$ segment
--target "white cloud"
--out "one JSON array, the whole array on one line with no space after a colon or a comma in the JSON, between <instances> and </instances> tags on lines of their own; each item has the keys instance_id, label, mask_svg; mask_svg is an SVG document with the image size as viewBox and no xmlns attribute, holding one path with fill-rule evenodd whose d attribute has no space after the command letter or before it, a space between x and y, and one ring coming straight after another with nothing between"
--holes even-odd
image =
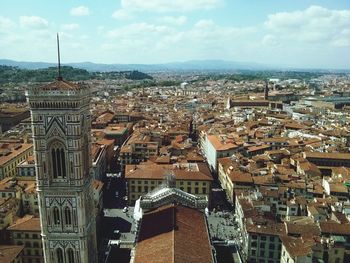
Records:
<instances>
[{"instance_id":1,"label":"white cloud","mask_svg":"<svg viewBox=\"0 0 350 263\"><path fill-rule=\"evenodd\" d=\"M88 7L84 6L77 6L79 7L75 7L70 10L70 14L73 16L86 16L90 15L90 11Z\"/></svg>"},{"instance_id":2,"label":"white cloud","mask_svg":"<svg viewBox=\"0 0 350 263\"><path fill-rule=\"evenodd\" d=\"M184 25L187 21L187 17L183 16L173 17L175 16L166 16L164 17L163 17L158 20L159 22L171 25L175 25L179 26Z\"/></svg>"},{"instance_id":3,"label":"white cloud","mask_svg":"<svg viewBox=\"0 0 350 263\"><path fill-rule=\"evenodd\" d=\"M282 12L270 15L265 23L266 29L274 34L275 37L286 41L292 40L299 43L322 44L347 45L349 38L349 34L343 34L344 30L350 28L350 10L332 10L318 6L311 6L303 11L286 12Z\"/></svg>"},{"instance_id":4,"label":"white cloud","mask_svg":"<svg viewBox=\"0 0 350 263\"><path fill-rule=\"evenodd\" d=\"M20 25L25 28L40 29L45 29L47 28L49 24L48 21L41 17L35 16L21 16L20 19Z\"/></svg>"},{"instance_id":5,"label":"white cloud","mask_svg":"<svg viewBox=\"0 0 350 263\"><path fill-rule=\"evenodd\" d=\"M173 31L170 27L150 24L146 23L134 23L129 25L113 30L107 32L107 36L111 38L117 38L121 40L127 40L131 42L138 39L142 40L143 39L150 39L154 37L154 36L161 37L161 35L166 34L172 33Z\"/></svg>"},{"instance_id":6,"label":"white cloud","mask_svg":"<svg viewBox=\"0 0 350 263\"><path fill-rule=\"evenodd\" d=\"M279 43L276 37L276 36L268 34L269 35L265 35L263 38L262 43L267 46L277 46Z\"/></svg>"},{"instance_id":7,"label":"white cloud","mask_svg":"<svg viewBox=\"0 0 350 263\"><path fill-rule=\"evenodd\" d=\"M132 12L131 12L126 9L120 9L116 11L112 14L113 19L114 18L120 20L129 20L133 18Z\"/></svg>"},{"instance_id":8,"label":"white cloud","mask_svg":"<svg viewBox=\"0 0 350 263\"><path fill-rule=\"evenodd\" d=\"M80 28L79 24L73 23L71 24L63 24L61 27L62 30L66 30L70 31L71 30L75 30Z\"/></svg>"},{"instance_id":9,"label":"white cloud","mask_svg":"<svg viewBox=\"0 0 350 263\"><path fill-rule=\"evenodd\" d=\"M135 11L140 11L163 12L167 12L178 11L182 12L196 10L207 10L212 9L218 6L221 2L221 0L122 0L121 5L123 9L127 9Z\"/></svg>"},{"instance_id":10,"label":"white cloud","mask_svg":"<svg viewBox=\"0 0 350 263\"><path fill-rule=\"evenodd\" d=\"M6 31L14 27L15 25L15 23L11 20L5 17L0 16L0 31Z\"/></svg>"},{"instance_id":11,"label":"white cloud","mask_svg":"<svg viewBox=\"0 0 350 263\"><path fill-rule=\"evenodd\" d=\"M107 38L107 42L102 47L103 52L111 52L120 57L124 56L123 54L128 53L128 62L137 62L141 57L147 61L154 61L155 58L165 61L173 61L182 60L185 58L189 59L212 58L226 58L233 54L242 53L243 48L247 46L246 42L251 41L252 34L257 29L253 28L244 28L228 27L217 25L213 20L200 20L187 30L180 28L176 25L161 25L146 23L135 23L105 32Z\"/></svg>"}]
</instances>

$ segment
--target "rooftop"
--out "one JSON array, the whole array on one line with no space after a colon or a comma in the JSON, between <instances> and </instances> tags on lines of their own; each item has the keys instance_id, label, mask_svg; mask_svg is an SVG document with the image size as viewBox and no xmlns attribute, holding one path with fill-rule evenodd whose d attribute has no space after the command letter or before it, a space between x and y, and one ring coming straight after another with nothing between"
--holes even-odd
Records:
<instances>
[{"instance_id":1,"label":"rooftop","mask_svg":"<svg viewBox=\"0 0 350 263\"><path fill-rule=\"evenodd\" d=\"M0 263L8 263L14 261L19 254L23 251L24 247L22 244L22 246L12 245L0 245Z\"/></svg>"},{"instance_id":2,"label":"rooftop","mask_svg":"<svg viewBox=\"0 0 350 263\"><path fill-rule=\"evenodd\" d=\"M179 205L170 204L172 205L166 205L157 209L144 214L141 222L139 234L135 252L135 263L144 262L146 258L151 259L155 263L162 262L166 263L171 262L213 262L211 246L204 214L198 210ZM154 227L156 224L157 228Z\"/></svg>"}]
</instances>

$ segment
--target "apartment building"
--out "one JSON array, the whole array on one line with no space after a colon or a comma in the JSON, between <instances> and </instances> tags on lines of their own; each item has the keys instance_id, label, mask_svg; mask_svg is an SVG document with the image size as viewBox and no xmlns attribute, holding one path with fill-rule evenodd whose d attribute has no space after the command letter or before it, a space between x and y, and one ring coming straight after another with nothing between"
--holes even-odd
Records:
<instances>
[{"instance_id":1,"label":"apartment building","mask_svg":"<svg viewBox=\"0 0 350 263\"><path fill-rule=\"evenodd\" d=\"M304 152L302 157L306 159L310 162L316 165L321 171L323 175L331 175L333 166L334 167L350 167L350 153L340 153L334 152L336 153L326 152Z\"/></svg>"},{"instance_id":2,"label":"apartment building","mask_svg":"<svg viewBox=\"0 0 350 263\"><path fill-rule=\"evenodd\" d=\"M44 263L41 235L40 220L39 218L32 215L26 215L26 216L17 220L17 221L7 228L8 233L9 231L11 241L13 245L17 245L21 246L24 245L23 258L23 263Z\"/></svg>"},{"instance_id":3,"label":"apartment building","mask_svg":"<svg viewBox=\"0 0 350 263\"><path fill-rule=\"evenodd\" d=\"M169 173L173 173L176 179L176 187L188 193L189 193L201 196L207 196L208 200L210 200L211 185L213 180L208 166L204 163L178 163L174 164L160 165L153 163L145 163L147 164L131 165L126 165L125 172L125 178L127 183L128 199L130 204L134 203L139 197L146 194L154 189L164 181L164 177Z\"/></svg>"},{"instance_id":4,"label":"apartment building","mask_svg":"<svg viewBox=\"0 0 350 263\"><path fill-rule=\"evenodd\" d=\"M10 245L0 245L0 262L3 263L23 263L22 258L24 246Z\"/></svg>"},{"instance_id":5,"label":"apartment building","mask_svg":"<svg viewBox=\"0 0 350 263\"><path fill-rule=\"evenodd\" d=\"M253 179L250 173L243 172L239 170L237 163L227 156L226 158L222 158L218 159L218 178L222 187L225 191L228 199L233 205L235 201L234 199L235 197L235 190L248 190L254 187Z\"/></svg>"},{"instance_id":6,"label":"apartment building","mask_svg":"<svg viewBox=\"0 0 350 263\"><path fill-rule=\"evenodd\" d=\"M242 150L243 142L225 135L210 135L206 134L203 136L202 134L202 140L201 144L202 150L206 158L208 163L211 170L216 173L218 170L218 158L228 157Z\"/></svg>"},{"instance_id":7,"label":"apartment building","mask_svg":"<svg viewBox=\"0 0 350 263\"><path fill-rule=\"evenodd\" d=\"M31 155L17 165L17 177L31 180L35 180L35 164L34 157L35 156Z\"/></svg>"},{"instance_id":8,"label":"apartment building","mask_svg":"<svg viewBox=\"0 0 350 263\"><path fill-rule=\"evenodd\" d=\"M8 226L10 225L16 220L18 211L19 211L20 205L20 200L12 197L9 197L5 198L0 198L0 231L4 229ZM3 236L0 236L0 240L4 238Z\"/></svg>"},{"instance_id":9,"label":"apartment building","mask_svg":"<svg viewBox=\"0 0 350 263\"><path fill-rule=\"evenodd\" d=\"M248 262L280 263L281 249L282 248L281 241L279 236L284 233L284 228L283 224L272 222L264 221L266 222L258 222L258 221L251 224L247 223L243 229L244 236L246 258Z\"/></svg>"},{"instance_id":10,"label":"apartment building","mask_svg":"<svg viewBox=\"0 0 350 263\"><path fill-rule=\"evenodd\" d=\"M0 142L0 180L6 177L15 177L17 174L17 165L21 162L28 158L28 156L33 155L33 145L28 143L8 142Z\"/></svg>"},{"instance_id":11,"label":"apartment building","mask_svg":"<svg viewBox=\"0 0 350 263\"><path fill-rule=\"evenodd\" d=\"M138 133L134 133L125 145L122 146L120 152L120 163L123 170L125 165L132 164L137 164L141 162L145 161L152 157L158 156L159 150L161 143L161 139L155 137L150 134Z\"/></svg>"},{"instance_id":12,"label":"apartment building","mask_svg":"<svg viewBox=\"0 0 350 263\"><path fill-rule=\"evenodd\" d=\"M10 106L4 107L2 106L0 109L0 133L6 131L10 129L21 122L23 120L29 117L30 117L30 113L28 109L24 107L14 107Z\"/></svg>"}]
</instances>

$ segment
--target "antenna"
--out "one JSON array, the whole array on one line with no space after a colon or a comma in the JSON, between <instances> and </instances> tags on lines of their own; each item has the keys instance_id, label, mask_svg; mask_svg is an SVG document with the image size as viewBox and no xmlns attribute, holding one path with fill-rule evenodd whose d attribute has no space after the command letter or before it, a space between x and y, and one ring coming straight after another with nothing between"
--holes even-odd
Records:
<instances>
[{"instance_id":1,"label":"antenna","mask_svg":"<svg viewBox=\"0 0 350 263\"><path fill-rule=\"evenodd\" d=\"M57 80L60 81L63 79L61 75L61 67L60 58L60 54L59 39L59 35L57 32L57 43L58 59L58 73Z\"/></svg>"}]
</instances>

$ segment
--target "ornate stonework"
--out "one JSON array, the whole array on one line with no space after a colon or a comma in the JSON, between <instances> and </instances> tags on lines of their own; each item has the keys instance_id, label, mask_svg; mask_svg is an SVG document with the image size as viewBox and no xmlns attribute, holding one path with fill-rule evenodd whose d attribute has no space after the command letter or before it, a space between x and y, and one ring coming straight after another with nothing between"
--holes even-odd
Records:
<instances>
[{"instance_id":1,"label":"ornate stonework","mask_svg":"<svg viewBox=\"0 0 350 263\"><path fill-rule=\"evenodd\" d=\"M60 80L50 84L28 91L28 99L31 110L37 180L44 255L46 263L80 263L97 262L96 235L95 219L93 213L91 160L90 155L90 134L91 130L90 115L90 92L87 87Z\"/></svg>"}]
</instances>

